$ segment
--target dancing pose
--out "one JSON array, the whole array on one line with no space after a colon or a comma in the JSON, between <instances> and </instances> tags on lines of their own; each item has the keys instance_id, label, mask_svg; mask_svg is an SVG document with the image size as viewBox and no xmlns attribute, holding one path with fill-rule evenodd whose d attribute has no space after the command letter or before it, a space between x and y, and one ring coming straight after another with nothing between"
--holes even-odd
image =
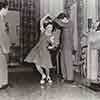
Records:
<instances>
[{"instance_id":1,"label":"dancing pose","mask_svg":"<svg viewBox=\"0 0 100 100\"><path fill-rule=\"evenodd\" d=\"M26 62L33 63L31 62L35 63L37 69L40 73L42 77L40 81L40 84L44 84L45 83L45 79L48 83L52 83L52 81L50 75L50 68L54 67L52 65L51 56L49 50L54 48L56 46L55 39L54 34L53 36L54 32L54 29L52 21L50 18L51 17L46 17L44 22L44 20L42 20L42 24L40 22L40 26L41 34L40 39L36 46L34 47L28 55L25 60ZM46 73L46 75L43 71L43 67L45 69ZM41 25L43 24L43 26Z\"/></svg>"}]
</instances>

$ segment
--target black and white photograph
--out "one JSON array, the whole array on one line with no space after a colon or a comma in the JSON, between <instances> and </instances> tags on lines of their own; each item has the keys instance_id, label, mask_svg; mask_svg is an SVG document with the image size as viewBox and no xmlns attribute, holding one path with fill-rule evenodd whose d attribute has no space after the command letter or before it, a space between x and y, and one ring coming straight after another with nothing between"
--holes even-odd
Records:
<instances>
[{"instance_id":1,"label":"black and white photograph","mask_svg":"<svg viewBox=\"0 0 100 100\"><path fill-rule=\"evenodd\" d=\"M100 100L100 10L100 0L0 0L0 100Z\"/></svg>"}]
</instances>

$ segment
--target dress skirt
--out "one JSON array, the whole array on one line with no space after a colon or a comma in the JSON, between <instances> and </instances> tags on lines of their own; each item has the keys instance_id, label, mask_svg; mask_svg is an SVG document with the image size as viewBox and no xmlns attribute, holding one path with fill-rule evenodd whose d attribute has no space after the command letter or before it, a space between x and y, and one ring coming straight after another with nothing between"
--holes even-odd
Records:
<instances>
[{"instance_id":1,"label":"dress skirt","mask_svg":"<svg viewBox=\"0 0 100 100\"><path fill-rule=\"evenodd\" d=\"M48 43L48 38L44 35L40 37L42 38L40 40L34 48L32 48L32 49L27 56L24 61L28 62L29 63L34 63L41 66L41 67L45 68L49 67L47 68L52 68L52 64L51 57L49 50L47 49Z\"/></svg>"}]
</instances>

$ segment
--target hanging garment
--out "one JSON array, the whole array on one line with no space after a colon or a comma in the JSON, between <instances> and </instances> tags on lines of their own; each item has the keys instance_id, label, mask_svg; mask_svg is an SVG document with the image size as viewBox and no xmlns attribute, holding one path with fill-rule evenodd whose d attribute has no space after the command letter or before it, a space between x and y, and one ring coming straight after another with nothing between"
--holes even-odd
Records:
<instances>
[{"instance_id":1,"label":"hanging garment","mask_svg":"<svg viewBox=\"0 0 100 100\"><path fill-rule=\"evenodd\" d=\"M78 48L78 36L77 23L77 3L75 2L76 3L72 4L71 8L70 6L71 10L71 15L70 15L72 23L73 23L73 36L74 44L74 48L77 52Z\"/></svg>"}]
</instances>

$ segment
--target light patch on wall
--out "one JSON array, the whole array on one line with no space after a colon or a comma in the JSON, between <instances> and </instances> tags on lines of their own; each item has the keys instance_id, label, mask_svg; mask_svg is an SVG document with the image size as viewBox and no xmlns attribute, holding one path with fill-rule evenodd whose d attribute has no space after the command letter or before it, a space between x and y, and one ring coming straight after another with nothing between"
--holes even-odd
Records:
<instances>
[{"instance_id":1,"label":"light patch on wall","mask_svg":"<svg viewBox=\"0 0 100 100\"><path fill-rule=\"evenodd\" d=\"M18 45L18 36L16 32L16 26L20 24L20 16L18 11L9 11L6 17L6 22L8 22L9 28L9 35L12 43L16 43L14 44Z\"/></svg>"},{"instance_id":2,"label":"light patch on wall","mask_svg":"<svg viewBox=\"0 0 100 100\"><path fill-rule=\"evenodd\" d=\"M40 0L40 13L41 17L42 17L49 13L50 15L54 17L58 15L58 14L64 10L64 3L63 5L64 1L65 0L59 0L59 3L58 0Z\"/></svg>"}]
</instances>

